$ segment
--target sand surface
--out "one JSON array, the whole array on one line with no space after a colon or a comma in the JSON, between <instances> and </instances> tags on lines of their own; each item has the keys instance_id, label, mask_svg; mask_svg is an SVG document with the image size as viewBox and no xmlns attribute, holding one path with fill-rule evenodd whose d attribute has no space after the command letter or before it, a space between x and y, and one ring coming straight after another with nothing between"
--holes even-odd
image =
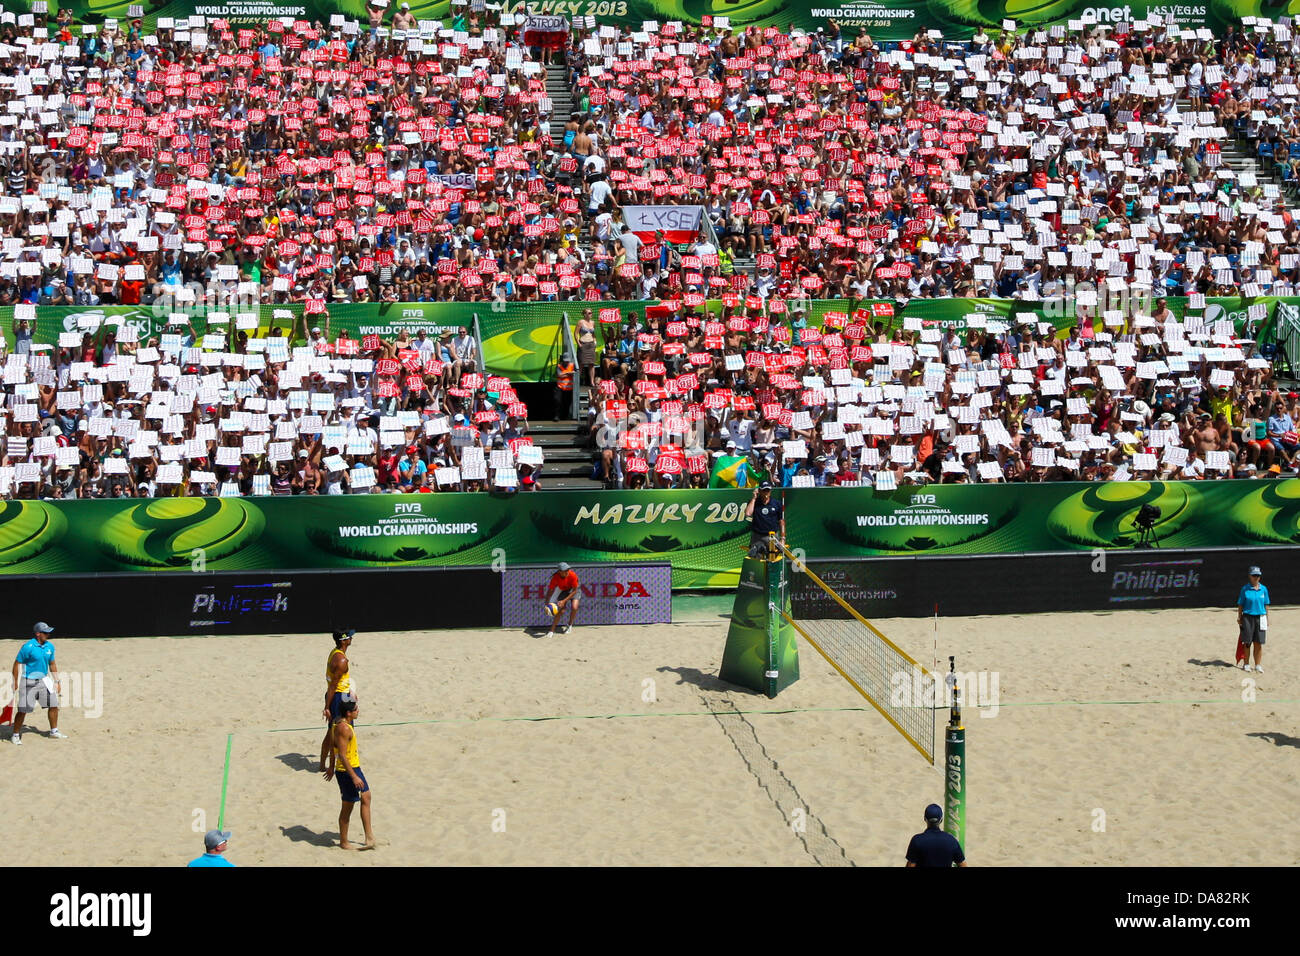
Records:
<instances>
[{"instance_id":1,"label":"sand surface","mask_svg":"<svg viewBox=\"0 0 1300 956\"><path fill-rule=\"evenodd\" d=\"M808 646L801 646L802 679L774 701L716 682L727 624L724 620L648 627L582 628L550 641L509 630L360 634L350 656L362 708L358 728L361 762L373 789L376 851L350 854L337 848L338 788L314 773L323 731L320 715L328 635L55 641L62 670L103 674L102 715L65 705L61 722L69 741L29 733L18 749L0 732L6 799L0 841L13 859L39 859L43 865L181 865L201 852L201 830L217 826L225 783L224 823L235 832L228 856L239 865L652 864L899 865L926 803L942 801L942 777ZM955 654L962 670L997 672L1001 706L993 718L967 711L969 788L967 851L972 864L1294 865L1300 862L1300 829L1280 824L1300 798L1300 680L1296 675L1300 610L1274 610L1263 675L1247 675L1229 666L1236 627L1232 611L1167 611L943 619L938 623L938 657ZM927 665L934 659L935 625L931 620L876 621L896 643ZM18 641L0 647L11 661Z\"/></svg>"}]
</instances>

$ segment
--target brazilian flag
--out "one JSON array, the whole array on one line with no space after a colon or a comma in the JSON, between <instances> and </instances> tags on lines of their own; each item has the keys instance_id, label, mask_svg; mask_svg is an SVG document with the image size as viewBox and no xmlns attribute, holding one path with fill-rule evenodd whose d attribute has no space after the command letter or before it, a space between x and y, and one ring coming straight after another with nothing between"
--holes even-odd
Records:
<instances>
[{"instance_id":1,"label":"brazilian flag","mask_svg":"<svg viewBox=\"0 0 1300 956\"><path fill-rule=\"evenodd\" d=\"M709 482L709 488L748 488L757 487L764 477L749 461L745 456L724 456L717 457Z\"/></svg>"}]
</instances>

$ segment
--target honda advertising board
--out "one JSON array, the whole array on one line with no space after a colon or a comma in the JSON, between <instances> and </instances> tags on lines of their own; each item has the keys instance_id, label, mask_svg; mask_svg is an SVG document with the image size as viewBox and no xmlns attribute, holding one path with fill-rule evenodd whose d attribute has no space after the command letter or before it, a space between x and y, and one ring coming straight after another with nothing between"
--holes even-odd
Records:
<instances>
[{"instance_id":1,"label":"honda advertising board","mask_svg":"<svg viewBox=\"0 0 1300 956\"><path fill-rule=\"evenodd\" d=\"M671 564L662 563L649 565L628 564L572 567L579 579L580 608L573 625L670 623L672 619L671 584ZM502 625L508 627L532 627L549 626L552 620L545 606L550 596L550 583L557 567L549 566L509 567L502 574ZM568 610L562 614L561 623L568 623Z\"/></svg>"}]
</instances>

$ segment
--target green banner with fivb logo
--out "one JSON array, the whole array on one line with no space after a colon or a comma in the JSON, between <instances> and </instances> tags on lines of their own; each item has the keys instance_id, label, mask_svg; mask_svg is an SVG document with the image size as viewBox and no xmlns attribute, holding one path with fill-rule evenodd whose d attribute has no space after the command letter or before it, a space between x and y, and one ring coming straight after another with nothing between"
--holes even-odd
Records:
<instances>
[{"instance_id":1,"label":"green banner with fivb logo","mask_svg":"<svg viewBox=\"0 0 1300 956\"><path fill-rule=\"evenodd\" d=\"M1151 537L1163 548L1237 547L1300 544L1300 479L1157 482L1124 481L912 486L886 492L867 488L792 489L785 492L789 547L803 550L809 558L895 555L1010 554L1135 547L1143 535L1136 518L1144 505L1158 510L1151 522Z\"/></svg>"},{"instance_id":2,"label":"green banner with fivb logo","mask_svg":"<svg viewBox=\"0 0 1300 956\"><path fill-rule=\"evenodd\" d=\"M674 588L735 588L750 533L743 509L751 493L743 490L556 491L508 495L462 493L282 497L79 500L13 500L0 502L0 575L203 570L247 571L512 565L567 561L573 564L671 561ZM1133 482L915 486L885 493L866 488L786 489L784 498L789 546L808 560L898 555L988 555L1132 548L1142 536L1135 519L1144 505L1159 509L1150 533L1165 548L1250 547L1300 544L1300 479L1179 482Z\"/></svg>"},{"instance_id":3,"label":"green banner with fivb logo","mask_svg":"<svg viewBox=\"0 0 1300 956\"><path fill-rule=\"evenodd\" d=\"M925 30L936 30L949 39L966 39L981 31L993 33L1012 20L1018 30L1050 25L1115 24L1144 20L1154 13L1183 28L1206 28L1217 33L1226 25L1240 25L1247 16L1274 20L1300 12L1300 0L1208 0L1184 4L1104 0L826 0L820 5L799 0L505 0L501 11L515 16L560 15L579 26L588 16L597 22L638 27L647 21L674 22L743 28L753 26L812 32L838 23L849 41L864 30L877 40L906 40ZM140 16L147 30L153 30L160 18L186 22L195 15L229 22L232 26L249 25L277 18L327 23L334 14L368 24L365 0L139 0L47 0L47 15L52 18L61 5L69 9L78 22L98 25L111 18L123 23ZM479 0L456 6L448 0L411 0L411 12L418 21L444 21L485 8ZM32 9L31 0L4 0L4 9L25 13ZM388 4L384 24L390 24L397 3Z\"/></svg>"},{"instance_id":4,"label":"green banner with fivb logo","mask_svg":"<svg viewBox=\"0 0 1300 956\"><path fill-rule=\"evenodd\" d=\"M343 569L544 564L564 560L574 564L671 561L676 588L734 587L749 530L743 514L748 491L561 492L508 495L461 493L233 498L178 498L69 501L0 501L0 574L58 574L143 571L230 571Z\"/></svg>"}]
</instances>

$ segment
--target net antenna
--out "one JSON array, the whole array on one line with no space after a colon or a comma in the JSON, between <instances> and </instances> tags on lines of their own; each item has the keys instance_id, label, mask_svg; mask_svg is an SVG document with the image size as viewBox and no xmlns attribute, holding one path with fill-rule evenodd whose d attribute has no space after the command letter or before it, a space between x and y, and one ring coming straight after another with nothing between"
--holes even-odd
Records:
<instances>
[{"instance_id":1,"label":"net antenna","mask_svg":"<svg viewBox=\"0 0 1300 956\"><path fill-rule=\"evenodd\" d=\"M790 562L792 576L802 574L823 591L846 613L846 618L796 619L782 609L781 614L791 626L931 764L935 763L937 681L933 674L891 641L811 570L798 555L779 544Z\"/></svg>"}]
</instances>

